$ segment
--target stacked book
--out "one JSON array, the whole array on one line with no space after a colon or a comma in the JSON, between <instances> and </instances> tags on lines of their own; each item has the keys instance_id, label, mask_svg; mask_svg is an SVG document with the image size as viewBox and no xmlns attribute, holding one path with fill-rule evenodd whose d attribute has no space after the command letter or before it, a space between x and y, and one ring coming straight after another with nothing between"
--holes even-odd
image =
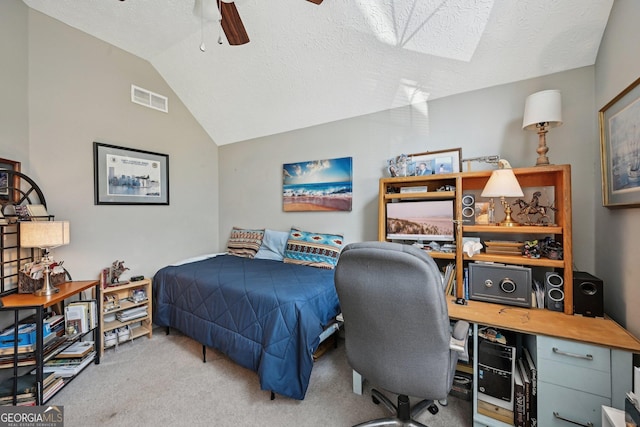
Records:
<instances>
[{"instance_id":1,"label":"stacked book","mask_svg":"<svg viewBox=\"0 0 640 427\"><path fill-rule=\"evenodd\" d=\"M95 346L93 341L78 341L63 350L53 358L44 363L43 372L48 373L54 373L58 376L63 377L71 377L77 374L94 360L95 356Z\"/></svg>"},{"instance_id":2,"label":"stacked book","mask_svg":"<svg viewBox=\"0 0 640 427\"><path fill-rule=\"evenodd\" d=\"M36 382L36 377L34 373L30 373L16 377L16 406L34 406L37 387ZM0 405L13 405L14 398L13 394L14 378L10 377L0 382ZM45 398L47 392L53 393L52 388L62 381L54 373L44 374L43 381L43 398ZM61 385L55 389L60 389Z\"/></svg>"},{"instance_id":3,"label":"stacked book","mask_svg":"<svg viewBox=\"0 0 640 427\"><path fill-rule=\"evenodd\" d=\"M61 389L65 383L63 378L58 376L54 373L50 373L43 382L43 402L45 402L54 395L57 391Z\"/></svg>"},{"instance_id":4,"label":"stacked book","mask_svg":"<svg viewBox=\"0 0 640 427\"><path fill-rule=\"evenodd\" d=\"M527 348L523 346L522 355L517 361L514 373L514 398L515 402L513 423L515 427L538 426L537 415L537 369Z\"/></svg>"},{"instance_id":5,"label":"stacked book","mask_svg":"<svg viewBox=\"0 0 640 427\"><path fill-rule=\"evenodd\" d=\"M146 317L147 315L147 306L140 306L129 309L123 310L117 313L116 316L117 320L122 321L120 322L125 322L139 318Z\"/></svg>"},{"instance_id":6,"label":"stacked book","mask_svg":"<svg viewBox=\"0 0 640 427\"><path fill-rule=\"evenodd\" d=\"M4 340L4 344L0 345L0 368L14 367L14 361L17 361L17 366L27 366L35 364L35 352L36 348L35 337L35 331L26 323L27 328L24 328L25 325L19 325L19 330L17 352L14 359L15 344L14 327L12 326L5 331L0 336ZM45 325L43 341L43 354L47 355L61 345L66 340L57 336L49 330L48 325Z\"/></svg>"},{"instance_id":7,"label":"stacked book","mask_svg":"<svg viewBox=\"0 0 640 427\"><path fill-rule=\"evenodd\" d=\"M443 279L443 286L445 290L445 295L455 295L455 263L449 263L445 268Z\"/></svg>"},{"instance_id":8,"label":"stacked book","mask_svg":"<svg viewBox=\"0 0 640 427\"><path fill-rule=\"evenodd\" d=\"M97 326L97 304L95 300L91 300L87 301L70 302L65 308L65 328L67 334L80 333L84 333L88 332ZM69 331L76 331L72 333Z\"/></svg>"},{"instance_id":9,"label":"stacked book","mask_svg":"<svg viewBox=\"0 0 640 427\"><path fill-rule=\"evenodd\" d=\"M56 335L56 336L60 336L64 335L64 326L65 328L64 319L64 315L53 315L43 321L49 324L50 331Z\"/></svg>"},{"instance_id":10,"label":"stacked book","mask_svg":"<svg viewBox=\"0 0 640 427\"><path fill-rule=\"evenodd\" d=\"M502 255L510 255L521 256L524 246L524 242L520 241L494 241L488 240L484 242L486 247L485 251L487 254Z\"/></svg>"}]
</instances>

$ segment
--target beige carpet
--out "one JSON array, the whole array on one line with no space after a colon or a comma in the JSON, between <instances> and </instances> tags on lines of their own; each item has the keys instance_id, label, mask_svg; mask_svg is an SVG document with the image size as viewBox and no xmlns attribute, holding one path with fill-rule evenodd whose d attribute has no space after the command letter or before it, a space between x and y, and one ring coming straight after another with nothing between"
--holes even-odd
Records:
<instances>
[{"instance_id":1,"label":"beige carpet","mask_svg":"<svg viewBox=\"0 0 640 427\"><path fill-rule=\"evenodd\" d=\"M271 401L269 392L260 390L257 374L237 365L216 351L207 349L207 363L202 362L202 348L199 344L175 331L166 337L164 329L156 328L152 339L142 337L106 351L100 365L91 365L47 403L64 406L65 427L110 426L346 426L387 415L384 408L372 403L369 393L369 386L365 381L365 393L359 397L351 392L351 371L347 363L342 339L337 348L326 353L315 363L306 397L302 402L277 395L275 400ZM426 411L417 419L432 427L463 427L472 425L471 403L450 397L448 407L442 407L436 416Z\"/></svg>"}]
</instances>

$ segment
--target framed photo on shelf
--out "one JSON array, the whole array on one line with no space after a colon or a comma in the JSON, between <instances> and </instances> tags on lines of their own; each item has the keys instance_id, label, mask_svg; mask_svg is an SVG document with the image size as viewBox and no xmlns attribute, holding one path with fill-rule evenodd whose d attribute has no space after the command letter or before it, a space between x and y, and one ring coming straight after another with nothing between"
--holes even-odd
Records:
<instances>
[{"instance_id":1,"label":"framed photo on shelf","mask_svg":"<svg viewBox=\"0 0 640 427\"><path fill-rule=\"evenodd\" d=\"M475 224L491 224L490 207L490 202L483 202L475 201Z\"/></svg>"},{"instance_id":2,"label":"framed photo on shelf","mask_svg":"<svg viewBox=\"0 0 640 427\"><path fill-rule=\"evenodd\" d=\"M20 189L20 177L16 175L10 174L6 171L20 172L21 163L16 161L0 158L0 200L8 200L11 198L10 202L15 202L20 195L16 191L12 196L10 193L10 188Z\"/></svg>"},{"instance_id":3,"label":"framed photo on shelf","mask_svg":"<svg viewBox=\"0 0 640 427\"><path fill-rule=\"evenodd\" d=\"M619 94L599 111L603 207L629 207L640 206L640 77Z\"/></svg>"},{"instance_id":4,"label":"framed photo on shelf","mask_svg":"<svg viewBox=\"0 0 640 427\"><path fill-rule=\"evenodd\" d=\"M169 155L116 146L94 142L94 170L95 204L134 205L138 204L157 205L169 205Z\"/></svg>"},{"instance_id":5,"label":"framed photo on shelf","mask_svg":"<svg viewBox=\"0 0 640 427\"><path fill-rule=\"evenodd\" d=\"M461 148L447 150L418 153L409 155L409 164L408 168L410 176L418 176L439 174L456 173L461 171Z\"/></svg>"}]
</instances>

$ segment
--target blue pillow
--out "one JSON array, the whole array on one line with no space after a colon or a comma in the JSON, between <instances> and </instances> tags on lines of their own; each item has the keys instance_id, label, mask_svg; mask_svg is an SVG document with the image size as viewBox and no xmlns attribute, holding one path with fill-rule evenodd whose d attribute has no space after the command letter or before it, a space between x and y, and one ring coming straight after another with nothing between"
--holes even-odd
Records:
<instances>
[{"instance_id":1,"label":"blue pillow","mask_svg":"<svg viewBox=\"0 0 640 427\"><path fill-rule=\"evenodd\" d=\"M337 263L344 240L342 235L336 234L314 233L300 230L296 228L292 228L289 234L285 251L284 262L289 263L313 266L322 268L333 269Z\"/></svg>"},{"instance_id":2,"label":"blue pillow","mask_svg":"<svg viewBox=\"0 0 640 427\"><path fill-rule=\"evenodd\" d=\"M263 238L262 243L254 258L257 259L268 259L272 260L283 261L287 242L289 236L289 232L266 229Z\"/></svg>"}]
</instances>

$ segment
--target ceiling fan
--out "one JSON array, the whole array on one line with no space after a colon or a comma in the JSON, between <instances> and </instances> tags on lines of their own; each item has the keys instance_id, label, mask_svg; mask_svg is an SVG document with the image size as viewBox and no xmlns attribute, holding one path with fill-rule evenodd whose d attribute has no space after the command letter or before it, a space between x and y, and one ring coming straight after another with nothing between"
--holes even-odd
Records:
<instances>
[{"instance_id":1,"label":"ceiling fan","mask_svg":"<svg viewBox=\"0 0 640 427\"><path fill-rule=\"evenodd\" d=\"M247 33L234 2L233 1L213 0L195 0L194 13L207 21L219 21L230 45L243 45L250 41ZM321 4L323 0L306 0L317 5Z\"/></svg>"}]
</instances>

